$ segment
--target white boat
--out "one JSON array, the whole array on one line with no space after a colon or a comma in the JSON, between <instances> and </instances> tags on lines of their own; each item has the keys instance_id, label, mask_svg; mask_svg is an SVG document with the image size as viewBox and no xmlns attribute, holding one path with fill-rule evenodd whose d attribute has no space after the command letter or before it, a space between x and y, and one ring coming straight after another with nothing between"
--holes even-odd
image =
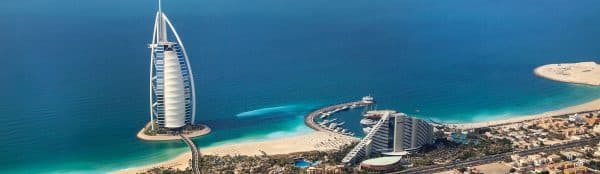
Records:
<instances>
[{"instance_id":1,"label":"white boat","mask_svg":"<svg viewBox=\"0 0 600 174\"><path fill-rule=\"evenodd\" d=\"M340 127L338 127L334 129L334 132L339 132L343 129Z\"/></svg>"},{"instance_id":2,"label":"white boat","mask_svg":"<svg viewBox=\"0 0 600 174\"><path fill-rule=\"evenodd\" d=\"M326 118L327 117L329 116L327 115L323 114L319 117L322 119Z\"/></svg>"},{"instance_id":3,"label":"white boat","mask_svg":"<svg viewBox=\"0 0 600 174\"><path fill-rule=\"evenodd\" d=\"M324 122L319 123L319 125L324 126L327 124L337 120L335 117L334 119L328 120L326 119L322 121Z\"/></svg>"},{"instance_id":4,"label":"white boat","mask_svg":"<svg viewBox=\"0 0 600 174\"><path fill-rule=\"evenodd\" d=\"M324 120L320 123L318 123L322 126L323 126L331 121L329 120L325 120L327 119Z\"/></svg>"},{"instance_id":5,"label":"white boat","mask_svg":"<svg viewBox=\"0 0 600 174\"><path fill-rule=\"evenodd\" d=\"M366 104L370 104L374 103L374 99L373 97L369 95L370 96L367 96L363 97L361 101Z\"/></svg>"},{"instance_id":6,"label":"white boat","mask_svg":"<svg viewBox=\"0 0 600 174\"><path fill-rule=\"evenodd\" d=\"M364 119L361 119L360 123L363 125L374 125L378 122L377 121L370 119L366 118L362 118Z\"/></svg>"},{"instance_id":7,"label":"white boat","mask_svg":"<svg viewBox=\"0 0 600 174\"><path fill-rule=\"evenodd\" d=\"M353 108L359 107L355 104L352 104L350 107L350 109L355 109Z\"/></svg>"},{"instance_id":8,"label":"white boat","mask_svg":"<svg viewBox=\"0 0 600 174\"><path fill-rule=\"evenodd\" d=\"M349 107L348 106L344 106L340 109L343 110L349 109Z\"/></svg>"},{"instance_id":9,"label":"white boat","mask_svg":"<svg viewBox=\"0 0 600 174\"><path fill-rule=\"evenodd\" d=\"M369 127L366 127L362 129L365 134L368 134L371 130L373 128Z\"/></svg>"},{"instance_id":10,"label":"white boat","mask_svg":"<svg viewBox=\"0 0 600 174\"><path fill-rule=\"evenodd\" d=\"M327 127L330 129L335 129L333 128L337 127L337 123L332 123Z\"/></svg>"},{"instance_id":11,"label":"white boat","mask_svg":"<svg viewBox=\"0 0 600 174\"><path fill-rule=\"evenodd\" d=\"M341 126L345 124L345 122L341 122L336 125Z\"/></svg>"}]
</instances>

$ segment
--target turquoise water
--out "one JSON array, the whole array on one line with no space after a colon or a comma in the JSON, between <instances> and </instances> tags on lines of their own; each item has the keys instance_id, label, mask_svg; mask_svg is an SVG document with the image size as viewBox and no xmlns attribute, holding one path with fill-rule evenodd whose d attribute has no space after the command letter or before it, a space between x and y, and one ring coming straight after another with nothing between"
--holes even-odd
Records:
<instances>
[{"instance_id":1,"label":"turquoise water","mask_svg":"<svg viewBox=\"0 0 600 174\"><path fill-rule=\"evenodd\" d=\"M294 163L294 166L300 168L306 168L312 165L312 163L303 159L296 159Z\"/></svg>"},{"instance_id":2,"label":"turquoise water","mask_svg":"<svg viewBox=\"0 0 600 174\"><path fill-rule=\"evenodd\" d=\"M449 122L469 122L504 118L556 109L589 101L600 97L600 88L554 82L533 76L532 69L541 64L561 62L598 61L600 38L600 1L586 0L571 2L552 0L543 2L528 0L488 1L475 0L443 1L419 0L393 1L367 1L357 0L335 1L260 0L250 1L227 0L181 1L165 1L165 9L183 38L190 56L197 86L198 120L214 129L211 134L194 140L200 147L296 135L312 131L303 125L302 116L311 110L328 104L357 99L371 93L379 101L378 109L389 108L426 118ZM151 38L155 5L152 1L132 0L125 1L103 0L78 1L8 0L0 4L0 49L2 64L0 71L0 124L0 173L101 173L166 160L188 150L183 142L160 143L138 141L134 135L148 121L147 100L148 50L145 45ZM359 117L356 110L342 113L353 120Z\"/></svg>"}]
</instances>

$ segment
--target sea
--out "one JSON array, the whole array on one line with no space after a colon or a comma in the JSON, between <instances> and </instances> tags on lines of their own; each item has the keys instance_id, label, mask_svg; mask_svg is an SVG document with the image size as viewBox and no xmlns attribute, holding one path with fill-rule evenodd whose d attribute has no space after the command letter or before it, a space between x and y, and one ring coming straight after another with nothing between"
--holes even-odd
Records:
<instances>
[{"instance_id":1,"label":"sea","mask_svg":"<svg viewBox=\"0 0 600 174\"><path fill-rule=\"evenodd\" d=\"M375 97L378 109L392 109L425 119L449 123L465 123L501 119L553 110L583 103L600 98L600 87L562 83L536 77L531 70L543 64L589 61L600 61L600 0L565 1L561 0L461 0L447 1L423 0L163 0L163 8L179 32L189 54L196 84L197 102L197 122L209 125L213 133L193 140L200 148L240 142L257 141L313 132L303 124L303 115L322 106L356 100L368 94ZM134 136L149 120L148 93L149 48L157 2L148 0L3 0L0 9L0 173L105 173L167 160L189 150L183 142L144 142ZM349 118L345 125L359 129L360 109L340 113L339 117Z\"/></svg>"}]
</instances>

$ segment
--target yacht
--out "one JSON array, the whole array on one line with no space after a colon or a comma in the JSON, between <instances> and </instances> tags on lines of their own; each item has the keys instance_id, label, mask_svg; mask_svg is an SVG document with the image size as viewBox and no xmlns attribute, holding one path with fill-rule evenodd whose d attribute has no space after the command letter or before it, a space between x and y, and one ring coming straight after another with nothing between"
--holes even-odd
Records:
<instances>
[{"instance_id":1,"label":"yacht","mask_svg":"<svg viewBox=\"0 0 600 174\"><path fill-rule=\"evenodd\" d=\"M360 123L363 125L370 125L368 126L373 125L374 125L378 122L375 120L370 119L366 118L364 118L360 120Z\"/></svg>"},{"instance_id":2,"label":"yacht","mask_svg":"<svg viewBox=\"0 0 600 174\"><path fill-rule=\"evenodd\" d=\"M374 99L373 97L369 95L370 96L367 96L363 97L361 101L363 102L361 103L370 104L374 103Z\"/></svg>"},{"instance_id":3,"label":"yacht","mask_svg":"<svg viewBox=\"0 0 600 174\"><path fill-rule=\"evenodd\" d=\"M369 127L366 127L362 129L365 134L368 134L371 130L373 128Z\"/></svg>"},{"instance_id":4,"label":"yacht","mask_svg":"<svg viewBox=\"0 0 600 174\"><path fill-rule=\"evenodd\" d=\"M332 123L327 127L330 129L335 129L333 128L337 127L337 123Z\"/></svg>"},{"instance_id":5,"label":"yacht","mask_svg":"<svg viewBox=\"0 0 600 174\"><path fill-rule=\"evenodd\" d=\"M327 115L323 114L319 117L322 119L324 119L329 116Z\"/></svg>"}]
</instances>

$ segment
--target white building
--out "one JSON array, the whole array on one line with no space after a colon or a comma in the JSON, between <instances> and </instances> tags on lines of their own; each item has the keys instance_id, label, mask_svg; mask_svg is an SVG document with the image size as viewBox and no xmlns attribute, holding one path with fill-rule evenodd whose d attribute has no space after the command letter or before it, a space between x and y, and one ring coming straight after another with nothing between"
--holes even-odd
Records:
<instances>
[{"instance_id":1,"label":"white building","mask_svg":"<svg viewBox=\"0 0 600 174\"><path fill-rule=\"evenodd\" d=\"M410 117L403 113L393 113L394 121L394 131L393 152L399 152L406 151L410 152L415 151L419 149L424 145L433 143L433 126L425 121L414 117Z\"/></svg>"},{"instance_id":2,"label":"white building","mask_svg":"<svg viewBox=\"0 0 600 174\"><path fill-rule=\"evenodd\" d=\"M195 91L192 71L187 53L183 44L177 32L168 18L162 11L160 0L159 1L159 9L156 14L153 38L152 43L148 46L151 50L150 77L150 117L153 129L155 124L161 128L176 129L188 125L194 124L195 118ZM169 33L176 39L172 42L169 38Z\"/></svg>"}]
</instances>

